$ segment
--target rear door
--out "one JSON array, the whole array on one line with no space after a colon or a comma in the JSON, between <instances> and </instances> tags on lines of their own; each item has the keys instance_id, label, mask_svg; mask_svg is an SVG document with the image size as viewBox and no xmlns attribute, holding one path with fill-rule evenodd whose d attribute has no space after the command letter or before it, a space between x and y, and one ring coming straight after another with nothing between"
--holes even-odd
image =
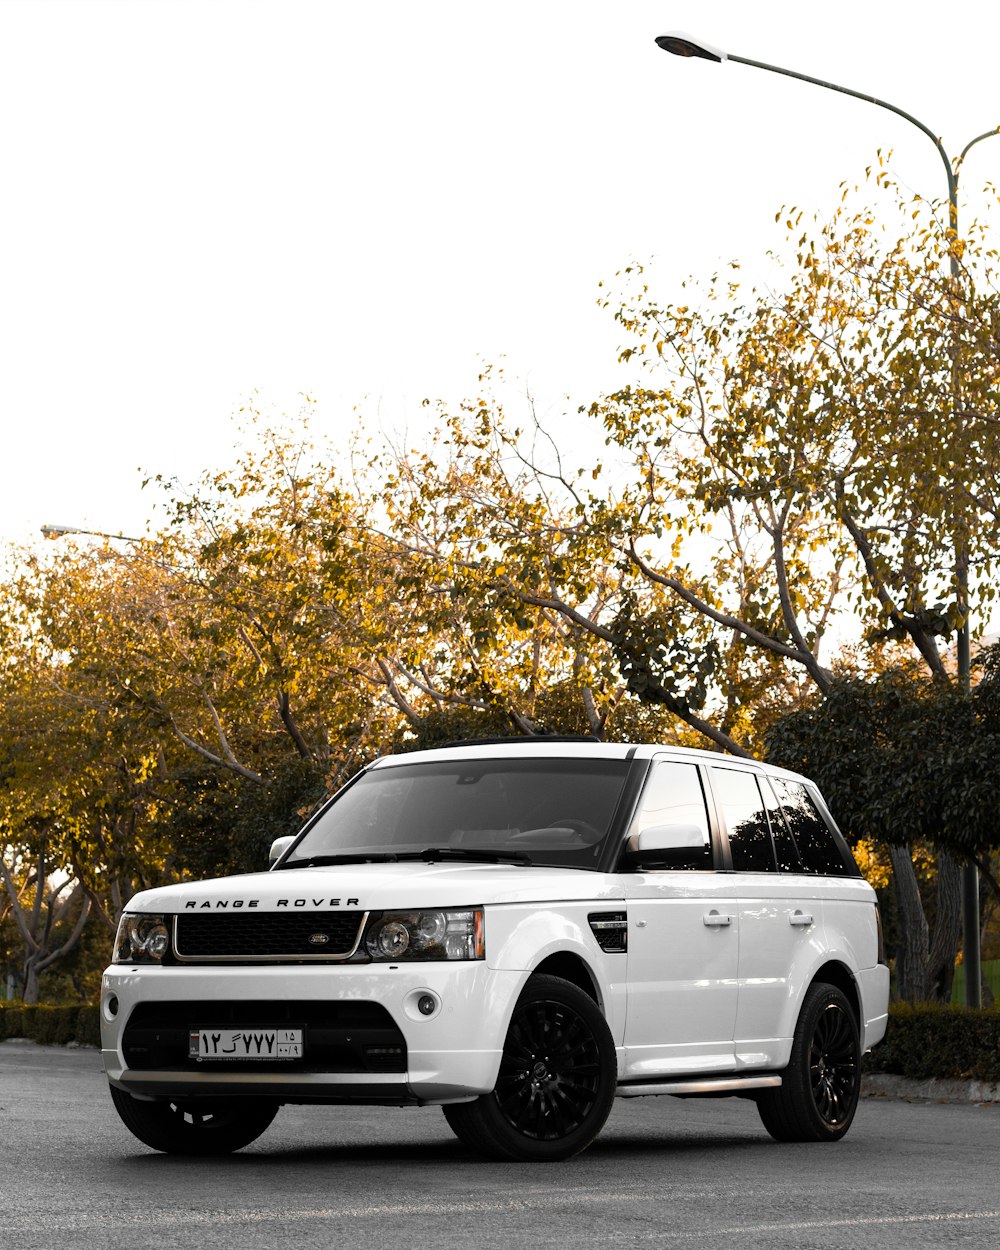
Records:
<instances>
[{"instance_id":1,"label":"rear door","mask_svg":"<svg viewBox=\"0 0 1000 1250\"><path fill-rule=\"evenodd\" d=\"M735 1028L735 1056L738 1067L779 1067L787 1063L787 1049L805 980L821 955L825 941L822 906L813 882L803 875L797 847L785 824L766 776L746 767L711 766L710 771L712 786L722 825L726 828L737 893L740 929L739 986Z\"/></svg>"}]
</instances>

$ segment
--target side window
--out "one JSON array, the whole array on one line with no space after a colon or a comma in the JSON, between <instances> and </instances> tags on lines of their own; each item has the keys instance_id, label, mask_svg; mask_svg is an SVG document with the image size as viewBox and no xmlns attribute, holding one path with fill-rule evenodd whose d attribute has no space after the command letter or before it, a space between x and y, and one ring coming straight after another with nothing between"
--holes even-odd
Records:
<instances>
[{"instance_id":1,"label":"side window","mask_svg":"<svg viewBox=\"0 0 1000 1250\"><path fill-rule=\"evenodd\" d=\"M692 764L661 760L655 762L643 790L638 811L630 829L630 834L637 834L658 826L694 826L700 832L702 843L701 849L692 847L691 852L682 859L672 855L669 866L678 868L709 869L713 866L706 803L697 767Z\"/></svg>"},{"instance_id":2,"label":"side window","mask_svg":"<svg viewBox=\"0 0 1000 1250\"><path fill-rule=\"evenodd\" d=\"M842 876L850 874L832 832L815 807L805 787L798 783L776 778L774 783L782 808L797 845L802 863L801 871L812 874Z\"/></svg>"},{"instance_id":3,"label":"side window","mask_svg":"<svg viewBox=\"0 0 1000 1250\"><path fill-rule=\"evenodd\" d=\"M744 770L714 767L711 771L713 787L728 832L733 866L735 870L759 872L776 870L776 865L767 813L755 774Z\"/></svg>"},{"instance_id":4,"label":"side window","mask_svg":"<svg viewBox=\"0 0 1000 1250\"><path fill-rule=\"evenodd\" d=\"M786 823L781 807L767 778L759 777L760 786L770 821L775 853L779 871L798 873L803 871L797 847Z\"/></svg>"}]
</instances>

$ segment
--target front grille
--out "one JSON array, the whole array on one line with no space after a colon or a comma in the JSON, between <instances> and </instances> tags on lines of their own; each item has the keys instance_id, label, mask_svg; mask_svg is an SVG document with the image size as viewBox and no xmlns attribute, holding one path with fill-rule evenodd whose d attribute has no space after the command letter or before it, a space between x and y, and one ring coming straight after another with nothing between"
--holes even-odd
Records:
<instances>
[{"instance_id":1,"label":"front grille","mask_svg":"<svg viewBox=\"0 0 1000 1250\"><path fill-rule=\"evenodd\" d=\"M251 962L257 960L342 960L351 956L357 947L365 914L361 911L337 911L320 914L292 913L269 913L181 914L175 917L174 951L178 959L206 962Z\"/></svg>"},{"instance_id":2,"label":"front grille","mask_svg":"<svg viewBox=\"0 0 1000 1250\"><path fill-rule=\"evenodd\" d=\"M135 1071L239 1072L345 1072L358 1073L405 1072L407 1057L405 1039L382 1004L360 1001L209 1001L145 1002L136 1005L125 1026L122 1045L126 1066ZM273 1062L261 1061L213 1063L200 1062L188 1056L188 1036L193 1028L227 1028L252 1029L291 1027L304 1029L304 1051L302 1059Z\"/></svg>"}]
</instances>

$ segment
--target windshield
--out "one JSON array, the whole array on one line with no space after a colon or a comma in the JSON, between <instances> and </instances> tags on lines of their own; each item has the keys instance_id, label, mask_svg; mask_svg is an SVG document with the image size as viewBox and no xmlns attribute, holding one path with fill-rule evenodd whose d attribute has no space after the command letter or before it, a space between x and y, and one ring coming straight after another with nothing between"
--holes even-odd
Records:
<instances>
[{"instance_id":1,"label":"windshield","mask_svg":"<svg viewBox=\"0 0 1000 1250\"><path fill-rule=\"evenodd\" d=\"M375 769L361 776L323 811L281 868L329 856L349 858L415 856L429 848L447 853L439 858L481 860L495 856L509 861L563 867L596 868L622 792L629 767L627 761L587 758L560 759L466 760L406 764Z\"/></svg>"}]
</instances>

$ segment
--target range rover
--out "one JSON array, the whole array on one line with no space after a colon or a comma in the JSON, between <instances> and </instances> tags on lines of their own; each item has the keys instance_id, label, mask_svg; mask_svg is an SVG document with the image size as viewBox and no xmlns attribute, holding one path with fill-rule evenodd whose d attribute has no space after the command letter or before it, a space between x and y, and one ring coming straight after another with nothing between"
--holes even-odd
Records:
<instances>
[{"instance_id":1,"label":"range rover","mask_svg":"<svg viewBox=\"0 0 1000 1250\"><path fill-rule=\"evenodd\" d=\"M123 914L101 998L103 1053L113 1103L132 1134L155 1150L181 1154L220 1153L242 1148L263 1133L283 1103L437 1105L464 1145L499 1160L560 1160L583 1150L603 1127L616 1097L733 1095L753 1099L767 1132L781 1141L836 1141L848 1131L858 1105L861 1055L886 1032L889 983L876 902L816 787L805 777L752 761L700 751L584 740L513 739L381 757L354 777L295 836L275 841L269 871L173 885L136 894Z\"/></svg>"}]
</instances>

